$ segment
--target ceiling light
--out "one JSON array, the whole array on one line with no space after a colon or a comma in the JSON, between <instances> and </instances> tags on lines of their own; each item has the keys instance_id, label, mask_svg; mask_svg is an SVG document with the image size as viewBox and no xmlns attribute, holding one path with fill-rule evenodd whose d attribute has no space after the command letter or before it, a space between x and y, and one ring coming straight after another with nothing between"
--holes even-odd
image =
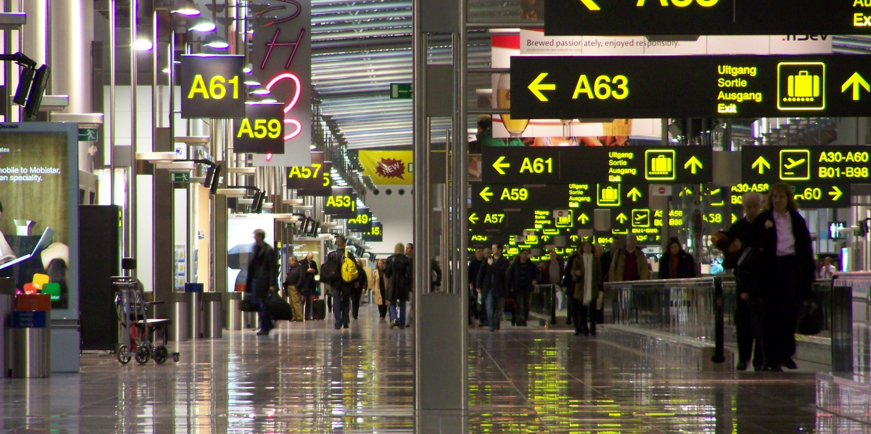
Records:
<instances>
[{"instance_id":1,"label":"ceiling light","mask_svg":"<svg viewBox=\"0 0 871 434\"><path fill-rule=\"evenodd\" d=\"M204 45L211 48L216 49L225 49L229 48L230 44L222 38L215 34L210 34L206 39Z\"/></svg>"},{"instance_id":2,"label":"ceiling light","mask_svg":"<svg viewBox=\"0 0 871 434\"><path fill-rule=\"evenodd\" d=\"M153 46L152 42L147 39L141 38L136 40L133 46L138 51L148 51L152 50Z\"/></svg>"},{"instance_id":3,"label":"ceiling light","mask_svg":"<svg viewBox=\"0 0 871 434\"><path fill-rule=\"evenodd\" d=\"M257 86L261 86L261 85L258 81L254 80L248 80L244 82L247 86L255 87Z\"/></svg>"},{"instance_id":4,"label":"ceiling light","mask_svg":"<svg viewBox=\"0 0 871 434\"><path fill-rule=\"evenodd\" d=\"M167 67L162 70L162 72L168 74L170 73L170 69Z\"/></svg>"},{"instance_id":5,"label":"ceiling light","mask_svg":"<svg viewBox=\"0 0 871 434\"><path fill-rule=\"evenodd\" d=\"M277 103L277 100L273 98L268 98L263 100L262 99L261 103L266 104Z\"/></svg>"},{"instance_id":6,"label":"ceiling light","mask_svg":"<svg viewBox=\"0 0 871 434\"><path fill-rule=\"evenodd\" d=\"M199 16L200 12L198 8L194 2L190 0L177 0L175 3L175 7L170 12L176 13L180 15L191 16Z\"/></svg>"},{"instance_id":7,"label":"ceiling light","mask_svg":"<svg viewBox=\"0 0 871 434\"><path fill-rule=\"evenodd\" d=\"M252 71L251 64L247 64L249 65L242 69L245 74L250 74Z\"/></svg>"},{"instance_id":8,"label":"ceiling light","mask_svg":"<svg viewBox=\"0 0 871 434\"><path fill-rule=\"evenodd\" d=\"M259 89L251 92L249 92L253 95L266 95L270 94L270 91L266 89Z\"/></svg>"},{"instance_id":9,"label":"ceiling light","mask_svg":"<svg viewBox=\"0 0 871 434\"><path fill-rule=\"evenodd\" d=\"M210 32L216 30L216 25L207 18L199 18L193 26L188 29L190 30L200 32Z\"/></svg>"}]
</instances>

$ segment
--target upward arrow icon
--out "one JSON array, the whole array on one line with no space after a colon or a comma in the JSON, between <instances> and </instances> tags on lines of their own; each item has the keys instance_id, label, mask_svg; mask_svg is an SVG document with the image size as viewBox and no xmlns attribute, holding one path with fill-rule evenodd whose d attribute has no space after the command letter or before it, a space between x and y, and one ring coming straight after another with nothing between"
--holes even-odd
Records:
<instances>
[{"instance_id":1,"label":"upward arrow icon","mask_svg":"<svg viewBox=\"0 0 871 434\"><path fill-rule=\"evenodd\" d=\"M852 99L857 102L860 98L860 86L866 90L866 91L871 92L871 85L856 71L842 86L842 93L846 92L852 85L852 92L853 90Z\"/></svg>"},{"instance_id":2,"label":"upward arrow icon","mask_svg":"<svg viewBox=\"0 0 871 434\"><path fill-rule=\"evenodd\" d=\"M771 167L769 163L761 156L752 164L751 169L757 169L758 167L758 172L760 175L764 174L764 170L765 168L770 169Z\"/></svg>"}]
</instances>

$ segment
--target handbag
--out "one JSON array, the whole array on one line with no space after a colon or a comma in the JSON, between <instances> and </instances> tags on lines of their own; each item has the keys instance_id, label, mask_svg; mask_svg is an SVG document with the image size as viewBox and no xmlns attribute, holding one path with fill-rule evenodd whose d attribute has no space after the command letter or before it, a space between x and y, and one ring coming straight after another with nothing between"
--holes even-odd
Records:
<instances>
[{"instance_id":1,"label":"handbag","mask_svg":"<svg viewBox=\"0 0 871 434\"><path fill-rule=\"evenodd\" d=\"M340 269L340 263L336 261L332 261L328 259L321 267L320 280L328 284L332 284L341 278Z\"/></svg>"},{"instance_id":2,"label":"handbag","mask_svg":"<svg viewBox=\"0 0 871 434\"><path fill-rule=\"evenodd\" d=\"M244 312L256 312L259 310L255 306L252 300L253 296L244 296L240 304L240 310Z\"/></svg>"},{"instance_id":3,"label":"handbag","mask_svg":"<svg viewBox=\"0 0 871 434\"><path fill-rule=\"evenodd\" d=\"M810 336L820 333L823 329L824 321L822 309L816 301L813 299L802 304L800 310L796 331L799 334Z\"/></svg>"},{"instance_id":4,"label":"handbag","mask_svg":"<svg viewBox=\"0 0 871 434\"><path fill-rule=\"evenodd\" d=\"M268 311L273 320L286 320L288 321L293 320L293 311L290 305L281 297L271 292L266 302Z\"/></svg>"}]
</instances>

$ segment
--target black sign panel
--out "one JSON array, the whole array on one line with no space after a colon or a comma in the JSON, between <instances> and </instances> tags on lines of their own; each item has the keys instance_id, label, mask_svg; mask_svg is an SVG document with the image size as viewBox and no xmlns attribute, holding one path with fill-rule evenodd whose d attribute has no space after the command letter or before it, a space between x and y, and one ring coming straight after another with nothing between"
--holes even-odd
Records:
<instances>
[{"instance_id":1,"label":"black sign panel","mask_svg":"<svg viewBox=\"0 0 871 434\"><path fill-rule=\"evenodd\" d=\"M245 56L237 55L183 55L181 62L181 117L185 119L206 118L220 119L239 118L245 118L245 111L246 91L244 81Z\"/></svg>"},{"instance_id":2,"label":"black sign panel","mask_svg":"<svg viewBox=\"0 0 871 434\"><path fill-rule=\"evenodd\" d=\"M312 152L311 157L311 166L294 166L286 168L287 178L287 188L292 189L319 190L317 189L330 190L332 180L330 176L331 166L331 162L324 162L324 152Z\"/></svg>"},{"instance_id":3,"label":"black sign panel","mask_svg":"<svg viewBox=\"0 0 871 434\"><path fill-rule=\"evenodd\" d=\"M749 183L774 182L789 182L843 184L871 182L871 146L827 146L805 147L765 147L743 147L742 152L742 180Z\"/></svg>"},{"instance_id":4,"label":"black sign panel","mask_svg":"<svg viewBox=\"0 0 871 434\"><path fill-rule=\"evenodd\" d=\"M332 215L338 218L354 218L357 214L356 195L351 187L332 187L332 196L328 197L325 202L325 213Z\"/></svg>"},{"instance_id":5,"label":"black sign panel","mask_svg":"<svg viewBox=\"0 0 871 434\"><path fill-rule=\"evenodd\" d=\"M660 184L665 183L701 184L712 182L712 148L700 146L684 147L568 147L553 148L484 147L482 153L483 181L484 185L499 184L558 184L619 182L640 183L647 182Z\"/></svg>"},{"instance_id":6,"label":"black sign panel","mask_svg":"<svg viewBox=\"0 0 871 434\"><path fill-rule=\"evenodd\" d=\"M805 183L789 183L794 194L794 198L802 209L839 208L846 208L850 207L851 188L849 184ZM761 194L767 193L773 183L762 182L753 184L744 183L731 187L733 206L742 204L742 197L744 193L753 192Z\"/></svg>"},{"instance_id":7,"label":"black sign panel","mask_svg":"<svg viewBox=\"0 0 871 434\"><path fill-rule=\"evenodd\" d=\"M545 34L555 36L580 35L758 35L804 33L815 34L862 34L871 32L871 3L863 0L545 0Z\"/></svg>"},{"instance_id":8,"label":"black sign panel","mask_svg":"<svg viewBox=\"0 0 871 434\"><path fill-rule=\"evenodd\" d=\"M383 228L382 223L378 222L373 222L370 231L362 235L363 241L372 242L383 242Z\"/></svg>"},{"instance_id":9,"label":"black sign panel","mask_svg":"<svg viewBox=\"0 0 871 434\"><path fill-rule=\"evenodd\" d=\"M283 104L246 103L245 117L240 119L234 119L233 124L234 144L234 151L239 153L284 154L284 119Z\"/></svg>"},{"instance_id":10,"label":"black sign panel","mask_svg":"<svg viewBox=\"0 0 871 434\"><path fill-rule=\"evenodd\" d=\"M638 118L735 117L798 116L807 117L866 116L871 109L871 63L863 56L656 56L612 57L511 57L511 117L516 118Z\"/></svg>"},{"instance_id":11,"label":"black sign panel","mask_svg":"<svg viewBox=\"0 0 871 434\"><path fill-rule=\"evenodd\" d=\"M356 217L347 220L346 230L358 232L369 232L372 226L372 214L369 210L369 208L361 208L363 207L357 209L357 213Z\"/></svg>"}]
</instances>

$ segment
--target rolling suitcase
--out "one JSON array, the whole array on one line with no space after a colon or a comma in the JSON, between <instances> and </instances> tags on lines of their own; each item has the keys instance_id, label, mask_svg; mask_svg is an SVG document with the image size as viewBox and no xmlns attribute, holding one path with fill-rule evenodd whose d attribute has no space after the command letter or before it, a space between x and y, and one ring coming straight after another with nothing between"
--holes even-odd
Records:
<instances>
[{"instance_id":1,"label":"rolling suitcase","mask_svg":"<svg viewBox=\"0 0 871 434\"><path fill-rule=\"evenodd\" d=\"M324 299L318 299L313 302L312 309L312 320L324 320L326 316L326 303Z\"/></svg>"}]
</instances>

